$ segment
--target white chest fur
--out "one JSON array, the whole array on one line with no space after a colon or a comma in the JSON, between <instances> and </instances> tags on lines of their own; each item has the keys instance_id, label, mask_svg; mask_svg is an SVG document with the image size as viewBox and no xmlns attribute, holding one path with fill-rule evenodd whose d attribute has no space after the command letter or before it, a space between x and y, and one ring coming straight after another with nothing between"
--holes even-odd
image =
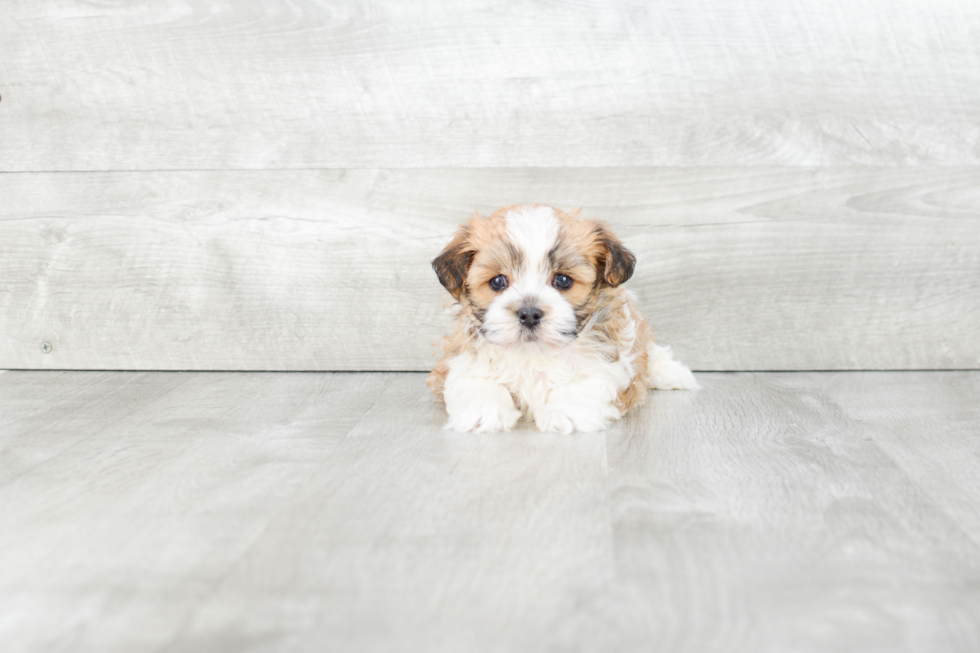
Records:
<instances>
[{"instance_id":1,"label":"white chest fur","mask_svg":"<svg viewBox=\"0 0 980 653\"><path fill-rule=\"evenodd\" d=\"M589 347L589 339L582 339L571 345L560 348L524 348L510 352L485 341L449 361L449 373L446 380L445 399L450 415L450 423L473 419L477 412L482 412L481 425L510 428L522 412L540 424L550 416L550 408L562 404L564 413L570 411L594 415L595 428L602 428L606 423L619 417L619 412L614 405L619 393L630 384L634 371L630 353L631 341L615 361L605 360Z\"/></svg>"}]
</instances>

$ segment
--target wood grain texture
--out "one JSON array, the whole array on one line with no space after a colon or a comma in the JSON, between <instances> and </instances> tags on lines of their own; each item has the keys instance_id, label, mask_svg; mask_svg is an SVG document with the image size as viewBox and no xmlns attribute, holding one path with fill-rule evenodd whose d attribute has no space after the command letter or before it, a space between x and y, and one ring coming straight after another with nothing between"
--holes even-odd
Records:
<instances>
[{"instance_id":1,"label":"wood grain texture","mask_svg":"<svg viewBox=\"0 0 980 653\"><path fill-rule=\"evenodd\" d=\"M976 439L976 424L956 419L970 408L958 386L980 387L977 373L907 373L699 375L705 391L699 394L657 393L651 406L608 436L608 457L617 582L578 607L558 628L566 649L641 651L653 641L660 651L927 651L934 648L967 652L980 645L980 594L975 585L980 569L980 550L960 515L948 513L942 499L919 485L916 472L892 457L876 436L888 427L891 401L879 393L864 393L840 405L834 398L847 396L846 387L886 385L916 397L946 419L907 419L905 432L918 434L909 448L923 465L938 469L956 465L954 452L942 446L949 428L957 439ZM975 488L946 483L946 494L964 503L976 503ZM980 470L975 456L963 466Z\"/></svg>"},{"instance_id":2,"label":"wood grain texture","mask_svg":"<svg viewBox=\"0 0 980 653\"><path fill-rule=\"evenodd\" d=\"M144 374L119 374L92 372L62 373L55 376L14 374L0 379L0 487L9 484L43 464L62 456L71 456L71 451L133 413L156 401L190 379L186 376L172 375L149 377ZM89 419L78 421L77 415L91 410L94 405L99 409L89 414ZM43 432L45 439L37 440L30 436Z\"/></svg>"},{"instance_id":3,"label":"wood grain texture","mask_svg":"<svg viewBox=\"0 0 980 653\"><path fill-rule=\"evenodd\" d=\"M569 438L526 431L485 435L459 434L441 429L445 411L434 403L421 375L397 375L371 410L343 442L316 481L308 484L250 551L198 609L168 650L204 652L220 649L225 642L275 642L291 650L312 651L328 642L344 650L386 650L396 643L418 651L546 650L551 637L551 618L573 608L579 591L600 586L612 574L612 550L605 490L605 434L582 434ZM296 541L304 544L284 565L283 555ZM244 612L257 615L247 624L240 618Z\"/></svg>"},{"instance_id":4,"label":"wood grain texture","mask_svg":"<svg viewBox=\"0 0 980 653\"><path fill-rule=\"evenodd\" d=\"M4 51L0 67L0 171L356 167L432 167L905 164L980 165L980 8L969 0L901 0L861 3L839 0L656 3L596 0L532 3L477 0L465 2L186 0L163 3L6 0L0 30Z\"/></svg>"},{"instance_id":5,"label":"wood grain texture","mask_svg":"<svg viewBox=\"0 0 980 653\"><path fill-rule=\"evenodd\" d=\"M4 375L0 393L0 430L5 464L0 470L0 634L6 651L59 650L65 646L90 651L155 650L177 632L195 607L267 529L275 516L310 479L389 382L387 375L176 374L18 373ZM89 392L89 402L78 401L79 392Z\"/></svg>"},{"instance_id":6,"label":"wood grain texture","mask_svg":"<svg viewBox=\"0 0 980 653\"><path fill-rule=\"evenodd\" d=\"M904 470L929 497L976 542L980 544L980 503L969 497L980 496L980 475L976 474L975 463L980 457L980 383L976 374L922 376L923 383L913 385L903 382L903 377L886 374L874 375L839 375L832 384L830 396L871 433L879 447ZM932 429L922 429L920 424L934 424Z\"/></svg>"},{"instance_id":7,"label":"wood grain texture","mask_svg":"<svg viewBox=\"0 0 980 653\"><path fill-rule=\"evenodd\" d=\"M700 370L889 369L977 368L980 361L980 168L909 169L856 167L843 169L785 168L384 170L4 174L0 183L0 368L101 369L427 370L433 364L433 345L448 328L441 308L446 297L428 264L475 207L484 212L514 202L539 201L605 218L640 259L632 286L662 343L671 343L682 360Z\"/></svg>"},{"instance_id":8,"label":"wood grain texture","mask_svg":"<svg viewBox=\"0 0 980 653\"><path fill-rule=\"evenodd\" d=\"M43 451L72 438L48 412L71 419L89 436L65 453L22 468L23 474L0 486L0 634L5 652L284 651L603 651L820 651L969 652L980 648L980 549L972 507L980 502L976 401L980 372L802 373L701 374L699 393L661 392L606 433L554 436L523 426L509 434L462 435L443 430L443 410L431 401L421 374L48 373L11 371L0 378L3 447ZM85 386L102 388L86 403L77 399ZM38 393L50 400L50 411L39 410ZM134 411L124 410L137 397L145 398Z\"/></svg>"}]
</instances>

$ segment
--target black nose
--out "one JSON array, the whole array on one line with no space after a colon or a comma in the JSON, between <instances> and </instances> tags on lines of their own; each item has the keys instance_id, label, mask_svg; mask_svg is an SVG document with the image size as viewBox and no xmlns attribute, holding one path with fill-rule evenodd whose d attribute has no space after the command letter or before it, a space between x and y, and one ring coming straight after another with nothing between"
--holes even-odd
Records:
<instances>
[{"instance_id":1,"label":"black nose","mask_svg":"<svg viewBox=\"0 0 980 653\"><path fill-rule=\"evenodd\" d=\"M517 315L522 325L528 328L534 328L539 323L543 316L543 312L539 308L532 306L524 306L517 311Z\"/></svg>"}]
</instances>

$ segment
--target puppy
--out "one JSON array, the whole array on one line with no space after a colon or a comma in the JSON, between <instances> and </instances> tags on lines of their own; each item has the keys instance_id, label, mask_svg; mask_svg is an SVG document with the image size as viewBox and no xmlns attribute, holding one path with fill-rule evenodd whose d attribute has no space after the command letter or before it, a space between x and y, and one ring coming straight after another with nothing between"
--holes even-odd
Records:
<instances>
[{"instance_id":1,"label":"puppy","mask_svg":"<svg viewBox=\"0 0 980 653\"><path fill-rule=\"evenodd\" d=\"M621 286L634 274L635 258L601 221L584 220L543 205L519 205L502 208L486 219L477 215L461 228L432 265L441 283L453 295L454 330L443 342L441 359L427 379L435 394L444 401L449 417L447 427L460 431L499 431L512 429L524 413L544 432L600 431L645 399L648 389L694 389L699 387L689 369L673 359L670 349L655 345L649 325L637 308L635 295Z\"/></svg>"}]
</instances>

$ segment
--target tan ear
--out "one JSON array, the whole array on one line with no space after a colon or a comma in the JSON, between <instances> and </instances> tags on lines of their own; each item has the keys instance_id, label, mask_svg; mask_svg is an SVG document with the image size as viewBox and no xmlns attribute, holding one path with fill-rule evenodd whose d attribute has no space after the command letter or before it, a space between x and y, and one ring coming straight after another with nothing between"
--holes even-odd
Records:
<instances>
[{"instance_id":1,"label":"tan ear","mask_svg":"<svg viewBox=\"0 0 980 653\"><path fill-rule=\"evenodd\" d=\"M636 258L605 225L598 225L595 230L597 238L604 251L600 258L602 266L600 271L603 278L608 285L616 287L630 279L635 269Z\"/></svg>"},{"instance_id":2,"label":"tan ear","mask_svg":"<svg viewBox=\"0 0 980 653\"><path fill-rule=\"evenodd\" d=\"M470 231L468 227L462 227L439 256L432 261L432 266L436 273L441 284L458 300L463 292L467 273L475 253L475 249L470 240Z\"/></svg>"}]
</instances>

